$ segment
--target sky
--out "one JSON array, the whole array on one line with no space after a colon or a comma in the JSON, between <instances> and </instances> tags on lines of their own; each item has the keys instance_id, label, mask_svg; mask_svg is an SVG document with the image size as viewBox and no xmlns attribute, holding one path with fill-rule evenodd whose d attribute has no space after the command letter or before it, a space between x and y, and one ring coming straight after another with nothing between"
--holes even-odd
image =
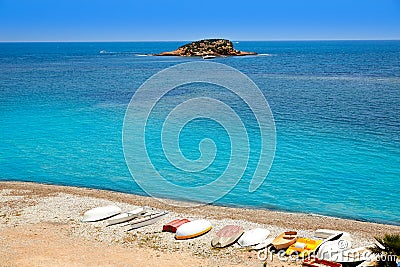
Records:
<instances>
[{"instance_id":1,"label":"sky","mask_svg":"<svg viewBox=\"0 0 400 267\"><path fill-rule=\"evenodd\" d=\"M256 0L239 1L197 0L187 0L183 1L171 0L159 1L143 0L0 0L0 42L33 41L185 41L207 38L225 38L234 40L309 40L382 39L400 39L400 0Z\"/></svg>"}]
</instances>

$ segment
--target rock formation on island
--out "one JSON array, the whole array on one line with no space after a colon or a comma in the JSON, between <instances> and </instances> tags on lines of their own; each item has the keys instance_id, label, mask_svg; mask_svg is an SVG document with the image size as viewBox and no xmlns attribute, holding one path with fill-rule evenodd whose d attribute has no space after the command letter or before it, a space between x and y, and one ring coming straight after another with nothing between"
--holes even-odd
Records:
<instances>
[{"instance_id":1,"label":"rock formation on island","mask_svg":"<svg viewBox=\"0 0 400 267\"><path fill-rule=\"evenodd\" d=\"M245 52L234 49L233 44L231 41L224 39L205 39L203 40L197 41L181 46L177 50L168 52L163 52L159 54L155 54L155 56L215 56L237 56L254 55L258 54L254 52Z\"/></svg>"}]
</instances>

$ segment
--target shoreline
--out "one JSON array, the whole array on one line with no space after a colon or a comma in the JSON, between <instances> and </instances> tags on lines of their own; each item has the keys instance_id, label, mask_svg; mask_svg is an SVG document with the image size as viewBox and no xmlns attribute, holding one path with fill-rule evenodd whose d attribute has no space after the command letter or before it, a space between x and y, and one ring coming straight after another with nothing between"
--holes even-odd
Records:
<instances>
[{"instance_id":1,"label":"shoreline","mask_svg":"<svg viewBox=\"0 0 400 267\"><path fill-rule=\"evenodd\" d=\"M353 222L399 227L400 229L400 220L399 224L386 222L372 221L360 219L349 217L339 217L309 212L295 211L276 209L271 209L259 207L245 206L238 205L234 206L219 204L200 204L194 207L180 207L173 205L167 204L168 202L175 203L183 203L186 205L191 205L194 203L192 202L182 200L178 200L164 199L164 201L159 200L150 196L141 195L127 192L110 189L94 188L82 186L64 185L60 184L44 183L28 181L9 180L5 181L0 181L0 190L2 189L1 184L5 183L14 184L20 184L50 186L58 189L59 190L65 189L65 191L76 190L76 194L80 194L79 190L98 191L104 193L112 193L146 199L148 200L151 199L150 203L155 203L164 204L171 208L176 208L180 212L186 209L193 210L195 211L197 207L212 207L226 209L240 210L251 211L257 212L257 211L270 213L274 213L286 215L308 217L324 218L336 220L355 221Z\"/></svg>"},{"instance_id":2,"label":"shoreline","mask_svg":"<svg viewBox=\"0 0 400 267\"><path fill-rule=\"evenodd\" d=\"M140 195L112 190L64 185L60 185L34 182L8 181L0 181L0 191L4 184L16 189L22 189L28 187L35 189L40 187L48 192L55 190L58 192L75 194L82 196L99 197L96 193L102 193L100 197L114 200L120 202L127 202L134 205L141 205L142 202L146 203L145 205L154 207L160 209L165 209L181 213L192 212L198 215L204 215L205 212L210 212L211 217L218 219L227 214L232 219L243 219L244 214L245 219L257 223L264 223L266 224L274 222L284 223L284 227L288 225L282 220L254 217L252 213L264 213L270 215L277 216L281 215L283 217L292 219L297 218L308 218L314 222L320 219L324 219L323 225L316 224L316 225L306 229L314 230L328 224L332 222L355 222L357 226L365 224L375 225L379 228L391 227L400 229L400 225L367 221L359 220L351 218L344 218L318 214L267 209L251 207L235 207L222 205L206 204L193 207L182 207L165 204L169 201L177 203L189 203L184 201L176 201L167 199L163 202L157 199L147 196ZM288 226L301 225L295 222L290 222Z\"/></svg>"},{"instance_id":3,"label":"shoreline","mask_svg":"<svg viewBox=\"0 0 400 267\"><path fill-rule=\"evenodd\" d=\"M256 251L250 251L233 246L225 249L217 250L211 248L210 241L217 231L227 224L241 225L247 230L257 227L269 228L272 237L285 230L297 230L301 236L312 237L315 230L319 228L327 228L349 232L354 240L354 247L367 245L373 243L373 237L389 233L400 233L400 226L357 221L317 215L290 213L278 211L246 209L210 205L187 208L169 206L153 198L111 191L25 182L0 181L0 257L5 260L4 264L14 266L46 266L50 265L77 266L125 266L129 265L138 266L262 266L263 262L258 259ZM124 211L137 206L145 206L169 211L168 216L155 224L132 231L127 231L122 225L107 227L104 221L93 223L82 223L81 219L84 212L91 208L111 204L119 205ZM210 233L191 240L181 241L174 240L172 233L161 232L162 225L178 217L186 217L190 219L207 219L214 225ZM270 267L294 266L292 262L268 261ZM80 255L71 258L76 252ZM300 267L300 261L295 264Z\"/></svg>"}]
</instances>

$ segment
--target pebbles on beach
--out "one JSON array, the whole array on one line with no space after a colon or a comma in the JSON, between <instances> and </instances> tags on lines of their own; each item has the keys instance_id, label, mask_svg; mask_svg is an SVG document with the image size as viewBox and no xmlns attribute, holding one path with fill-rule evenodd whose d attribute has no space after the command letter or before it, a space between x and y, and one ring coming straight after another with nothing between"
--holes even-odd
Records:
<instances>
[{"instance_id":1,"label":"pebbles on beach","mask_svg":"<svg viewBox=\"0 0 400 267\"><path fill-rule=\"evenodd\" d=\"M211 239L219 229L228 224L240 225L246 230L261 227L270 230L273 237L286 230L296 230L300 236L313 237L314 231L310 229L291 229L277 225L257 223L246 220L230 219L230 214L226 214L225 218L214 218L204 215L204 207L203 212L193 213L174 212L169 206L164 208L169 211L168 215L152 225L130 231L128 223L108 226L106 221L87 223L81 222L83 213L91 208L109 205L117 205L124 211L129 211L138 206L122 201L116 201L108 199L102 196L102 191L98 191L98 197L80 195L63 192L62 188L54 187L52 193L40 193L40 191L3 188L0 188L0 229L10 227L43 223L65 226L70 236L83 238L109 244L118 244L129 247L133 246L148 247L161 252L165 251L169 252L186 251L199 257L212 258L214 262L227 261L232 263L257 262L256 252L245 257L242 253L248 253L247 249L239 249L237 245L221 250L212 248L210 244ZM187 218L191 220L207 218L213 226L212 230L207 234L194 239L186 240L175 240L174 234L167 232L162 232L162 225L176 218ZM353 246L360 246L370 244L374 235L367 236L364 232L350 231L354 239ZM122 195L126 198L145 198L119 193L112 194ZM399 229L388 226L388 230ZM76 189L84 193L86 189ZM342 220L337 221L342 224L347 223Z\"/></svg>"}]
</instances>

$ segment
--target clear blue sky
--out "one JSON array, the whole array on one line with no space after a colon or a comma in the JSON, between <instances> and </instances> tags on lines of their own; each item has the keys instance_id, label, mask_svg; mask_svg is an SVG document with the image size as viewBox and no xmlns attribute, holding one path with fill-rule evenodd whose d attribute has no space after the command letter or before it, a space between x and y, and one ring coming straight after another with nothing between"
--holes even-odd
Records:
<instances>
[{"instance_id":1,"label":"clear blue sky","mask_svg":"<svg viewBox=\"0 0 400 267\"><path fill-rule=\"evenodd\" d=\"M167 0L163 1L139 0L0 0L0 41L113 41L190 40L215 37L220 37L236 40L293 40L316 39L400 39L400 0L299 0L251 1L187 0L183 1Z\"/></svg>"}]
</instances>

